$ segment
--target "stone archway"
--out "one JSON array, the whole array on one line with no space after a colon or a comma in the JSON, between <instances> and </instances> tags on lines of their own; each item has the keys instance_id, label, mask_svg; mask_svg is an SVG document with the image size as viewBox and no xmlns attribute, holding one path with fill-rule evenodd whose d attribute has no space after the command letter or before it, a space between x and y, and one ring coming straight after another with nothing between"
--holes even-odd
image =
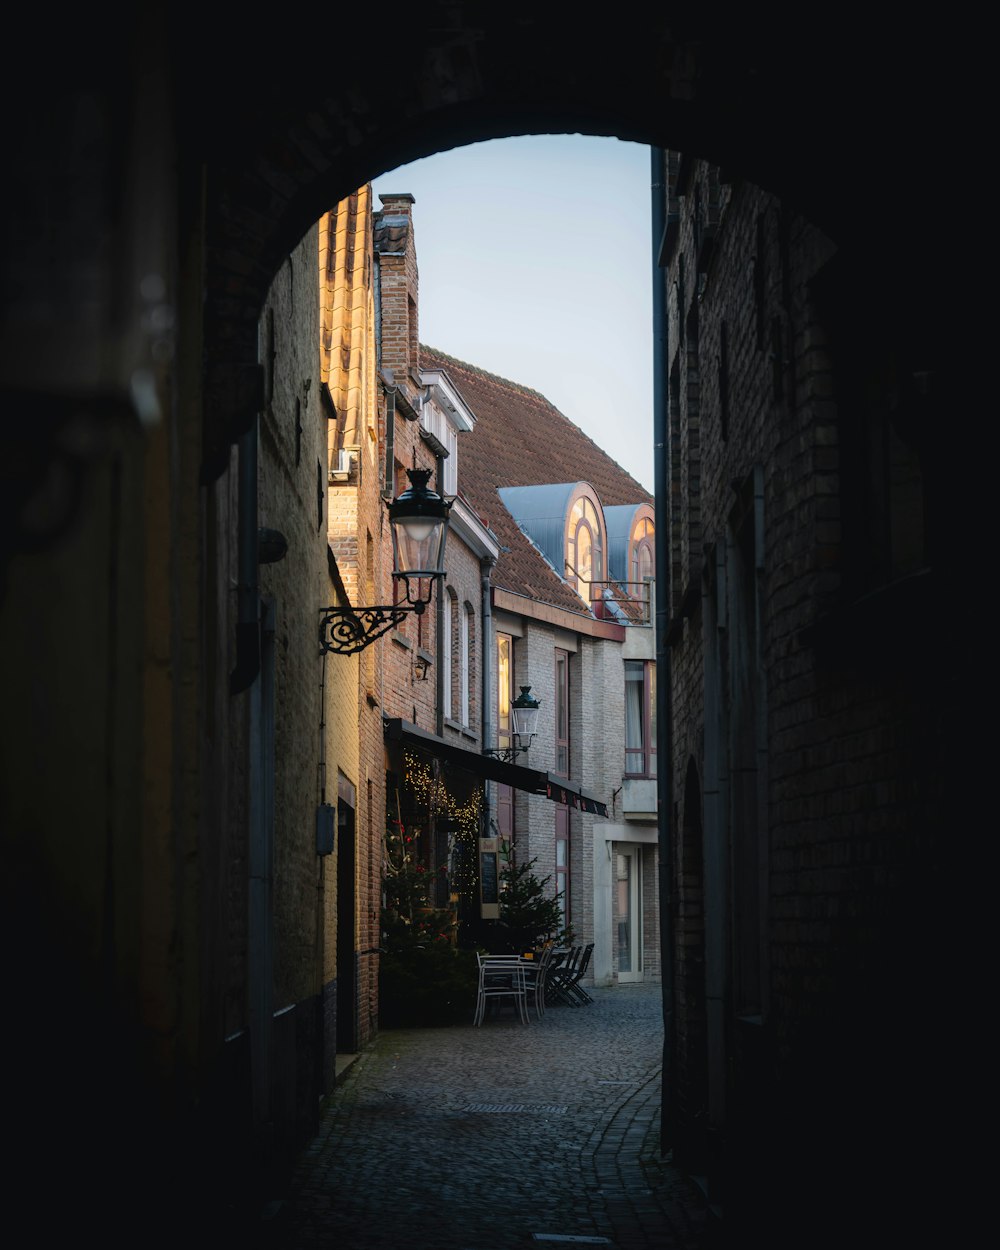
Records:
<instances>
[{"instance_id":1,"label":"stone archway","mask_svg":"<svg viewBox=\"0 0 1000 1250\"><path fill-rule=\"evenodd\" d=\"M947 107L954 98L929 32L878 30L867 12L863 28L777 30L750 9L737 24L715 29L694 2L630 15L631 25L554 10L528 14L446 0L325 15L268 14L269 27L243 14L217 31L153 0L132 30L95 31L92 12L59 17L58 29L19 42L19 66L3 82L7 190L2 248L3 384L9 415L3 435L5 486L20 472L43 481L61 432L86 398L101 419L61 452L75 467L81 454L103 455L104 425L121 422L121 443L93 475L90 506L77 547L31 569L7 602L15 627L6 649L21 671L8 688L8 729L23 739L6 772L18 782L12 814L31 831L8 863L9 949L36 935L16 969L9 998L20 1005L23 1155L41 1147L60 1094L66 1020L78 1030L75 1058L102 1099L101 1073L115 1075L130 1112L139 1057L126 1052L139 1020L127 1012L144 991L136 934L149 941L144 956L161 977L144 1007L176 1079L142 1115L165 1121L183 1103L205 1054L199 1011L214 989L210 963L201 974L196 883L210 900L228 847L217 836L206 794L218 746L202 736L224 730L226 654L200 656L198 640L214 637L218 569L202 549L202 511L218 508L199 484L218 475L258 408L257 324L267 288L285 257L322 211L362 182L405 161L477 140L530 133L579 132L672 147L710 158L784 196L853 254L869 306L879 285L887 313L918 348L939 338L949 269L923 263L925 216L914 210L933 164L952 140ZM139 320L171 310L154 291L141 305L129 256L148 237L177 281L177 353L167 396L176 406L140 447L126 388ZM143 881L158 905L152 939L145 928ZM59 803L39 798L73 793L73 826ZM66 603L75 611L72 648L66 642ZM192 854L203 837L215 856ZM23 329L31 350L13 350ZM51 994L54 968L65 984ZM78 933L103 935L89 946Z\"/></svg>"},{"instance_id":2,"label":"stone archway","mask_svg":"<svg viewBox=\"0 0 1000 1250\"><path fill-rule=\"evenodd\" d=\"M920 325L911 301L918 288L900 288L909 265L912 228L897 209L914 188L917 153L941 128L940 110L919 75L928 50L903 44L900 32L866 22L862 44L849 26L824 32L822 41L758 22L755 12L720 28L691 4L674 5L669 15L642 11L628 24L543 12L511 18L509 11L440 3L399 10L384 6L374 24L344 15L330 25L330 66L304 64L302 31L290 26L214 46L208 40L193 50L177 42L171 69L180 91L179 138L188 176L205 192L206 477L220 473L230 445L252 420L255 409L256 313L279 262L325 209L365 181L406 161L484 139L534 133L588 133L678 149L707 157L783 196L843 245L880 251L872 279L896 287L894 306ZM908 116L888 139L877 119L891 116L904 99ZM895 224L892 239L871 224L891 216Z\"/></svg>"}]
</instances>

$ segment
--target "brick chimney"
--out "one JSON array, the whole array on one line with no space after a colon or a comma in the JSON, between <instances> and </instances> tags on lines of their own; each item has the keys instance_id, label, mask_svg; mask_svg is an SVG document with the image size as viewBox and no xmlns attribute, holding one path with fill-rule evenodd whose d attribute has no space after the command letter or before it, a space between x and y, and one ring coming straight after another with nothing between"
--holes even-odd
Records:
<instances>
[{"instance_id":1,"label":"brick chimney","mask_svg":"<svg viewBox=\"0 0 1000 1250\"><path fill-rule=\"evenodd\" d=\"M418 296L418 277L412 217L413 195L408 194L380 195L382 210L373 216L374 248L380 259L381 303L382 367L391 369L398 384L404 382L413 395L420 384L415 378L419 365Z\"/></svg>"}]
</instances>

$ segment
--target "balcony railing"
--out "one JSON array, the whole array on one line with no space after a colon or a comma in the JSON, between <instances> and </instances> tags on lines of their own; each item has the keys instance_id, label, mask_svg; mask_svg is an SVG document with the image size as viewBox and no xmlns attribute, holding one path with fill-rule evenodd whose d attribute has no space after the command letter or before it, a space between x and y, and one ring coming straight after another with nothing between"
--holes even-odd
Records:
<instances>
[{"instance_id":1,"label":"balcony railing","mask_svg":"<svg viewBox=\"0 0 1000 1250\"><path fill-rule=\"evenodd\" d=\"M624 626L652 626L655 598L654 579L650 578L639 582L595 581L590 583L592 609L596 618L615 622Z\"/></svg>"}]
</instances>

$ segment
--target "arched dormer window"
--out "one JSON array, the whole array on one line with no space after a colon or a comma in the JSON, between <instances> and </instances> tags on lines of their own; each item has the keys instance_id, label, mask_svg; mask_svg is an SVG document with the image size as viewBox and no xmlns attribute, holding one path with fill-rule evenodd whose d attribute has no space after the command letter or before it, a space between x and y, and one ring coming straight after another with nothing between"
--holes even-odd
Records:
<instances>
[{"instance_id":1,"label":"arched dormer window","mask_svg":"<svg viewBox=\"0 0 1000 1250\"><path fill-rule=\"evenodd\" d=\"M629 581L640 585L655 576L655 549L654 545L655 527L652 515L639 514L636 518L631 531L629 541ZM637 592L632 590L633 596Z\"/></svg>"},{"instance_id":2,"label":"arched dormer window","mask_svg":"<svg viewBox=\"0 0 1000 1250\"><path fill-rule=\"evenodd\" d=\"M591 584L606 580L604 555L605 549L604 525L599 502L588 488L583 488L589 493L582 493L577 496L568 513L565 542L566 558L566 578L589 607L594 596Z\"/></svg>"}]
</instances>

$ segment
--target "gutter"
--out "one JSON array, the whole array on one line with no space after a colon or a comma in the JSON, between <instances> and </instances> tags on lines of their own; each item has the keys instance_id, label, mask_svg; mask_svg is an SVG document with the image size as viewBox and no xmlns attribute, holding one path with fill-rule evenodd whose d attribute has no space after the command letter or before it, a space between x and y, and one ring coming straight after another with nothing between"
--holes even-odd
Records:
<instances>
[{"instance_id":1,"label":"gutter","mask_svg":"<svg viewBox=\"0 0 1000 1250\"><path fill-rule=\"evenodd\" d=\"M493 603L497 608L509 611L514 614L545 622L586 636L603 638L621 642L625 639L625 627L614 622L597 620L592 614L577 613L501 587L495 587L493 591Z\"/></svg>"},{"instance_id":2,"label":"gutter","mask_svg":"<svg viewBox=\"0 0 1000 1250\"><path fill-rule=\"evenodd\" d=\"M657 740L657 758L664 763L657 769L658 853L660 910L661 979L664 1031L662 1074L660 1150L664 1156L672 1150L675 1126L674 1033L674 972L672 876L670 868L672 860L670 818L672 807L671 642L669 630L669 539L672 519L669 468L668 370L669 366L666 278L659 261L666 226L665 148L650 148L651 162L653 357L654 489L656 515L655 538L655 625Z\"/></svg>"}]
</instances>

